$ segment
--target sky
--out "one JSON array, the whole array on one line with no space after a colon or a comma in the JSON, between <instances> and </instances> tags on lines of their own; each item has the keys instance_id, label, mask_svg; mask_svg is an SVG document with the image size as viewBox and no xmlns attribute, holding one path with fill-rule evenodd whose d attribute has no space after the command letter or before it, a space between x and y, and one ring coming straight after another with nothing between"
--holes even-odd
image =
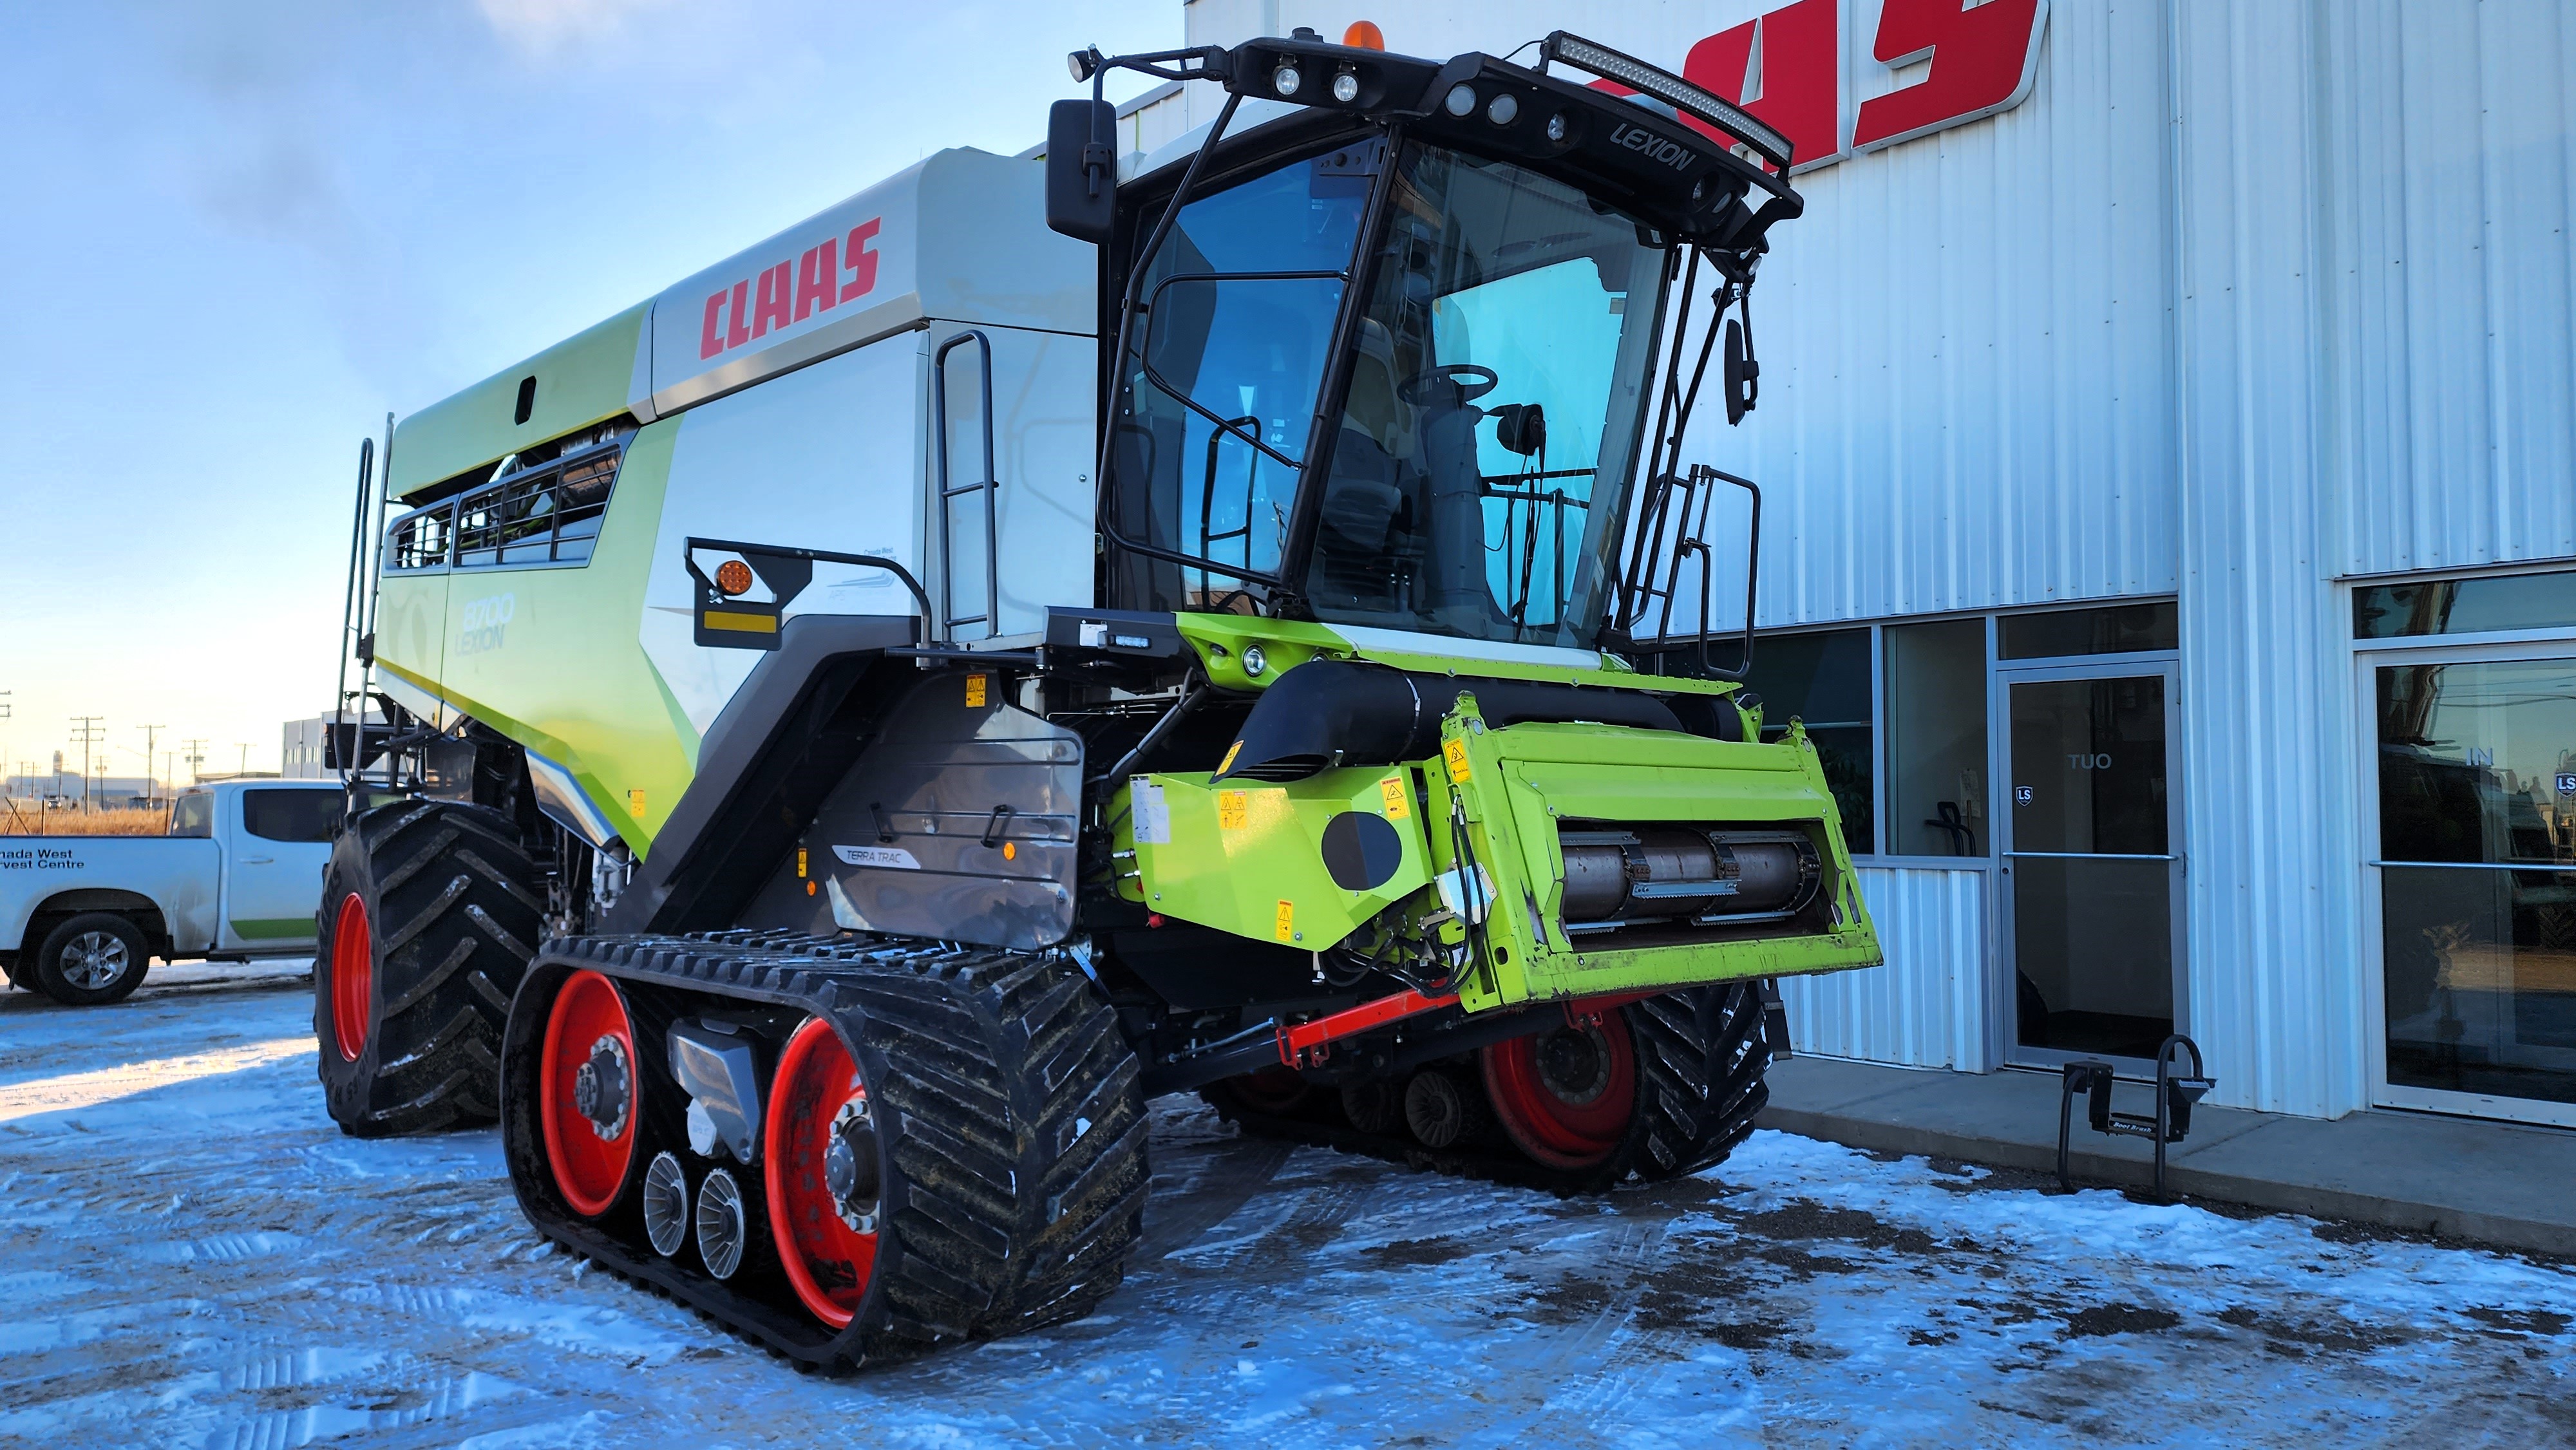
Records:
<instances>
[{"instance_id":1,"label":"sky","mask_svg":"<svg viewBox=\"0 0 2576 1450\"><path fill-rule=\"evenodd\" d=\"M218 6L104 2L0 9L0 410L0 768L79 755L72 716L104 717L103 774L140 775L148 724L161 744L202 738L205 771L276 768L283 722L331 705L359 439L739 249L948 145L1014 153L1042 140L1047 102L1080 93L1062 57L1085 43L1127 52L1181 44L1182 7L1173 0L952 0L935 6L774 0L414 0L388 5L243 0Z\"/></svg>"}]
</instances>

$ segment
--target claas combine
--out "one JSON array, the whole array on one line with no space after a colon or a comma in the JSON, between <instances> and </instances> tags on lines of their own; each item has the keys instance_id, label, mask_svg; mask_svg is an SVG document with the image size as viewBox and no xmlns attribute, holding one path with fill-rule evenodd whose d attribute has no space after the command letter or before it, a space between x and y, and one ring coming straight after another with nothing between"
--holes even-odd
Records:
<instances>
[{"instance_id":1,"label":"claas combine","mask_svg":"<svg viewBox=\"0 0 2576 1450\"><path fill-rule=\"evenodd\" d=\"M949 150L403 422L352 517L350 701L381 714L332 738L354 802L325 879L315 1014L329 1112L352 1135L402 1134L498 1118L518 1200L547 1237L811 1367L840 1370L1082 1315L1114 1290L1144 1220L1150 1099L1197 1092L1242 1128L1570 1193L1696 1172L1748 1133L1778 1038L1776 978L1872 965L1880 955L1814 747L1746 694L1752 563L1706 537L1753 485L1682 457L1704 383L1732 423L1757 401L1747 299L1774 226L1799 214L1786 141L1717 96L1563 32L1524 58L1415 59L1304 32L1230 47L1071 60L1094 97L1055 105L1042 159ZM1123 154L1097 77L1119 67L1216 89L1216 119L1156 155ZM1743 634L1711 635L1720 584L1747 593Z\"/></svg>"}]
</instances>

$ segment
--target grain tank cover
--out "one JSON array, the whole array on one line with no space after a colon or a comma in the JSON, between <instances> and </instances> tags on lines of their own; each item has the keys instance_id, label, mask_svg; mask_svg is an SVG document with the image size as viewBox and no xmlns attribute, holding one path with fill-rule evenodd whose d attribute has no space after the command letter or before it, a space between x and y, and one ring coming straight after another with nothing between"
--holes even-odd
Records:
<instances>
[{"instance_id":1,"label":"grain tank cover","mask_svg":"<svg viewBox=\"0 0 2576 1450\"><path fill-rule=\"evenodd\" d=\"M1094 330L1095 249L1049 232L1044 222L1043 162L1011 159L969 149L948 149L664 291L655 299L636 389L639 417L668 413L930 319L1088 335Z\"/></svg>"},{"instance_id":2,"label":"grain tank cover","mask_svg":"<svg viewBox=\"0 0 2576 1450\"><path fill-rule=\"evenodd\" d=\"M492 464L508 455L624 413L647 422L827 356L930 321L1092 335L1096 249L1047 231L1043 213L1043 164L963 148L946 150L683 281L653 298L405 418L397 430L392 485L398 497Z\"/></svg>"}]
</instances>

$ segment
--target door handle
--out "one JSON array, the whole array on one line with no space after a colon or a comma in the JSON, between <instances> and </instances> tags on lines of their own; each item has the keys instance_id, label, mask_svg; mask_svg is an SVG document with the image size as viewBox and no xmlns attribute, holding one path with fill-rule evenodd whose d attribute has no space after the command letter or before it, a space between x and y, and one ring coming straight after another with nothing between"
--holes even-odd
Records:
<instances>
[{"instance_id":1,"label":"door handle","mask_svg":"<svg viewBox=\"0 0 2576 1450\"><path fill-rule=\"evenodd\" d=\"M257 857L247 857L239 858L240 864L272 864L275 858L268 856L259 856Z\"/></svg>"}]
</instances>

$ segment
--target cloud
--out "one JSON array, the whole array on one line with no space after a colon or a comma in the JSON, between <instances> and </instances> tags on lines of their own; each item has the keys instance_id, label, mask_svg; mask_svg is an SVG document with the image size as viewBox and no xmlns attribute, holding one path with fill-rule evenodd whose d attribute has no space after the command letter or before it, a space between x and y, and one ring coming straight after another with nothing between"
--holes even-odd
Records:
<instances>
[{"instance_id":1,"label":"cloud","mask_svg":"<svg viewBox=\"0 0 2576 1450\"><path fill-rule=\"evenodd\" d=\"M667 8L673 0L475 0L478 10L501 38L527 56L544 58L572 41L620 32L630 18L648 11Z\"/></svg>"}]
</instances>

